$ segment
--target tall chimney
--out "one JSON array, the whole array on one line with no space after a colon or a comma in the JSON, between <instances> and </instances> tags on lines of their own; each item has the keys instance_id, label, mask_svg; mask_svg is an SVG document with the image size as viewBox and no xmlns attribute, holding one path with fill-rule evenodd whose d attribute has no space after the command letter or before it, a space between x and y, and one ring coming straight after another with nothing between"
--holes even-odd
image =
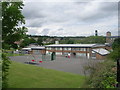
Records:
<instances>
[{"instance_id":1,"label":"tall chimney","mask_svg":"<svg viewBox=\"0 0 120 90\"><path fill-rule=\"evenodd\" d=\"M99 31L95 30L95 36L98 36L98 32Z\"/></svg>"}]
</instances>

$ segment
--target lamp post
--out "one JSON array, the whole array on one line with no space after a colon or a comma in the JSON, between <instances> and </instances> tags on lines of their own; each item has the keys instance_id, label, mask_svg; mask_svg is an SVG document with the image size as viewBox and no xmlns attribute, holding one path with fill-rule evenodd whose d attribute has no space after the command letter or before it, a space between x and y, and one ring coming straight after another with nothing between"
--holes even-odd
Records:
<instances>
[{"instance_id":1,"label":"lamp post","mask_svg":"<svg viewBox=\"0 0 120 90\"><path fill-rule=\"evenodd\" d=\"M120 88L120 58L118 59L117 60L117 81L118 83L117 87Z\"/></svg>"}]
</instances>

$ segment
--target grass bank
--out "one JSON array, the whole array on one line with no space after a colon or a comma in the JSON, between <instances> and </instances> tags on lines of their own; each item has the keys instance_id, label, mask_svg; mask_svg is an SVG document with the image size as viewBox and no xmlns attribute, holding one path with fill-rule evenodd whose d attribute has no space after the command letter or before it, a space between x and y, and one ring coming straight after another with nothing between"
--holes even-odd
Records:
<instances>
[{"instance_id":1,"label":"grass bank","mask_svg":"<svg viewBox=\"0 0 120 90\"><path fill-rule=\"evenodd\" d=\"M9 88L80 88L83 84L85 80L85 78L86 77L82 76L75 74L59 71L49 69L41 68L43 67L38 67L33 65L23 64L15 62L12 61L11 65L10 66L8 78L9 80L8 79Z\"/></svg>"}]
</instances>

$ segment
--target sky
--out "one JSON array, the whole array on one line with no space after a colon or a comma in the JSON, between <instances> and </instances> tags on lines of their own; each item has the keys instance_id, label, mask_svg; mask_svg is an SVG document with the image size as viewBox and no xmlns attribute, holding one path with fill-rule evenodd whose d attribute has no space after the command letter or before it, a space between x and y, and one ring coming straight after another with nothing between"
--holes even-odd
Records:
<instances>
[{"instance_id":1,"label":"sky","mask_svg":"<svg viewBox=\"0 0 120 90\"><path fill-rule=\"evenodd\" d=\"M98 30L98 35L101 36L101 35L105 36L107 31L109 31L113 34L111 35L118 35L118 0L109 0L109 2L104 0L86 0L88 1L80 0L39 0L41 1L35 0L25 0L24 3L25 7L24 5L22 12L25 17L26 24L25 25L28 29L28 30L27 34L34 35L39 35L58 36L88 36L95 35L95 30Z\"/></svg>"}]
</instances>

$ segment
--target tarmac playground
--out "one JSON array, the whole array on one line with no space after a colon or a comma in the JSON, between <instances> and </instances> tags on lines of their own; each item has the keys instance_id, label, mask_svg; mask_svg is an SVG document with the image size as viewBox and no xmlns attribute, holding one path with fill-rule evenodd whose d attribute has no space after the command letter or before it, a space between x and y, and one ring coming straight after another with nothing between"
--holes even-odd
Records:
<instances>
[{"instance_id":1,"label":"tarmac playground","mask_svg":"<svg viewBox=\"0 0 120 90\"><path fill-rule=\"evenodd\" d=\"M26 64L30 64L35 65L40 67L49 68L47 69L52 69L60 71L68 72L82 75L89 75L89 72L84 69L85 66L90 65L94 65L99 62L103 62L104 60L88 59L84 57L72 57L68 58L64 56L56 56L55 60L51 61L50 58L50 56L44 56L44 57L41 55L26 55L24 56L12 56L9 58L13 61L14 61Z\"/></svg>"}]
</instances>

